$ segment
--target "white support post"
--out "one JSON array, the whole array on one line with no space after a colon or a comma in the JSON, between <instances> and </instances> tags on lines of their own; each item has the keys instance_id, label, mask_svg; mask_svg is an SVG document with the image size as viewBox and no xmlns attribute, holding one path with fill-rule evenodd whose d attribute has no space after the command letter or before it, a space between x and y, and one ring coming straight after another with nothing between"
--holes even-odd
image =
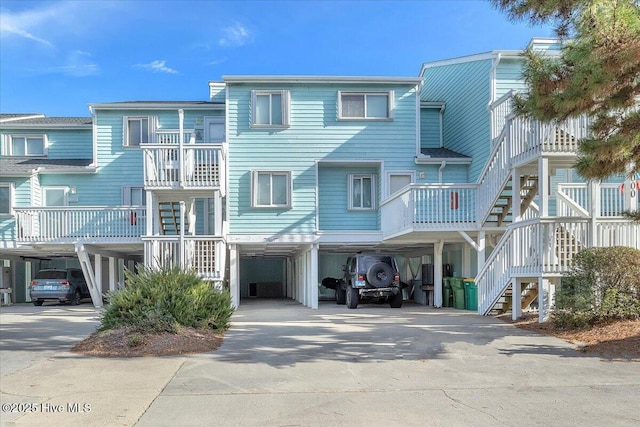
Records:
<instances>
[{"instance_id":1,"label":"white support post","mask_svg":"<svg viewBox=\"0 0 640 427\"><path fill-rule=\"evenodd\" d=\"M185 259L185 246L184 242L185 236L185 230L184 230L186 214L186 205L184 201L180 201L180 217L179 240L179 264L182 269L186 268Z\"/></svg>"},{"instance_id":2,"label":"white support post","mask_svg":"<svg viewBox=\"0 0 640 427\"><path fill-rule=\"evenodd\" d=\"M591 229L589 231L589 240L591 247L598 247L597 230L597 219L599 215L600 211L600 187L599 182L593 180L588 183L588 188L590 200L590 206L589 212L591 225Z\"/></svg>"},{"instance_id":3,"label":"white support post","mask_svg":"<svg viewBox=\"0 0 640 427\"><path fill-rule=\"evenodd\" d=\"M548 159L544 157L540 157L538 163L538 184L539 204L540 202L539 211L539 218L545 218L549 216L549 190L550 186L549 179L549 174Z\"/></svg>"},{"instance_id":4,"label":"white support post","mask_svg":"<svg viewBox=\"0 0 640 427\"><path fill-rule=\"evenodd\" d=\"M477 262L477 273L484 267L486 260L486 232L481 230L478 234L478 239Z\"/></svg>"},{"instance_id":5,"label":"white support post","mask_svg":"<svg viewBox=\"0 0 640 427\"><path fill-rule=\"evenodd\" d=\"M521 287L520 280L516 278L511 278L512 294L512 320L516 320L522 317L522 291Z\"/></svg>"},{"instance_id":6,"label":"white support post","mask_svg":"<svg viewBox=\"0 0 640 427\"><path fill-rule=\"evenodd\" d=\"M184 187L185 179L185 170L184 147L184 113L183 109L178 109L179 119L179 138L178 161L179 175L180 185Z\"/></svg>"},{"instance_id":7,"label":"white support post","mask_svg":"<svg viewBox=\"0 0 640 427\"><path fill-rule=\"evenodd\" d=\"M443 303L443 287L442 289L443 275L442 265L443 259L443 253L444 241L439 241L434 244L434 290L433 301L430 302L434 307L441 308Z\"/></svg>"},{"instance_id":8,"label":"white support post","mask_svg":"<svg viewBox=\"0 0 640 427\"><path fill-rule=\"evenodd\" d=\"M238 254L237 245L231 244L229 247L229 252L230 274L229 281L231 300L232 306L237 309L240 304L240 276Z\"/></svg>"},{"instance_id":9,"label":"white support post","mask_svg":"<svg viewBox=\"0 0 640 427\"><path fill-rule=\"evenodd\" d=\"M310 285L310 305L309 305L311 309L318 309L318 245L316 244L311 245L310 256L309 287Z\"/></svg>"},{"instance_id":10,"label":"white support post","mask_svg":"<svg viewBox=\"0 0 640 427\"><path fill-rule=\"evenodd\" d=\"M146 213L145 233L148 237L154 234L154 223L159 222L155 220L153 216L154 210L154 200L153 195L151 191L145 191L146 205L145 209Z\"/></svg>"},{"instance_id":11,"label":"white support post","mask_svg":"<svg viewBox=\"0 0 640 427\"><path fill-rule=\"evenodd\" d=\"M94 257L95 273L96 287L99 294L102 295L104 287L103 288L102 260L102 256L98 254L95 254Z\"/></svg>"},{"instance_id":12,"label":"white support post","mask_svg":"<svg viewBox=\"0 0 640 427\"><path fill-rule=\"evenodd\" d=\"M116 290L117 288L118 274L118 270L117 259L114 257L109 257L109 291L111 292Z\"/></svg>"},{"instance_id":13,"label":"white support post","mask_svg":"<svg viewBox=\"0 0 640 427\"><path fill-rule=\"evenodd\" d=\"M538 289L539 291L538 296L539 318L539 323L543 323L549 319L551 303L552 296L550 283L548 279L544 279L543 277L538 277Z\"/></svg>"},{"instance_id":14,"label":"white support post","mask_svg":"<svg viewBox=\"0 0 640 427\"><path fill-rule=\"evenodd\" d=\"M522 220L521 197L521 183L520 170L517 168L513 168L512 171L512 223L518 222Z\"/></svg>"}]
</instances>

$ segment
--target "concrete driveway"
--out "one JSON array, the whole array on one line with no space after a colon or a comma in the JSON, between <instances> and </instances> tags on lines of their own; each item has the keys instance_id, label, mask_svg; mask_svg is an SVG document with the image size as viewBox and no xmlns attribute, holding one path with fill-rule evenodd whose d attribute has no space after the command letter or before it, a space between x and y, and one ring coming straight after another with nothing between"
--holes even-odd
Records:
<instances>
[{"instance_id":1,"label":"concrete driveway","mask_svg":"<svg viewBox=\"0 0 640 427\"><path fill-rule=\"evenodd\" d=\"M21 346L15 336L5 343L9 306L0 310L2 365L2 404L37 402L38 413L0 413L3 425L251 426L416 425L467 425L480 426L536 424L543 425L638 425L640 418L636 409L640 388L640 363L606 361L577 352L565 341L525 332L502 322L465 311L408 305L399 310L377 305L361 305L355 311L327 302L314 312L290 300L269 301L246 301L235 314L222 347L213 353L175 357L124 359L101 359L67 353L64 335L55 330L61 347L49 348L43 334L30 338L28 326L19 333L29 345ZM4 357L31 355L31 363L5 371ZM60 323L90 332L83 321ZM73 403L89 404L89 411L74 411ZM95 322L98 313L88 306L87 320ZM49 409L61 407L65 410L54 413Z\"/></svg>"}]
</instances>

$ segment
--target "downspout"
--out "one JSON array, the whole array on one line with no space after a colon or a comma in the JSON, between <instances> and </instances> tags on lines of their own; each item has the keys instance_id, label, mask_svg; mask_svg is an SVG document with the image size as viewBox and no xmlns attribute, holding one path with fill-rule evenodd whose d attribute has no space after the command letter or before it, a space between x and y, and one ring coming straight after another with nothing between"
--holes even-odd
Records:
<instances>
[{"instance_id":1,"label":"downspout","mask_svg":"<svg viewBox=\"0 0 640 427\"><path fill-rule=\"evenodd\" d=\"M443 169L445 168L446 164L446 160L443 160L440 167L438 171L439 181L440 184L444 183L443 182Z\"/></svg>"},{"instance_id":2,"label":"downspout","mask_svg":"<svg viewBox=\"0 0 640 427\"><path fill-rule=\"evenodd\" d=\"M439 129L440 133L439 137L440 141L440 148L444 148L443 126L443 116L446 108L446 104L443 104L440 110L439 121Z\"/></svg>"},{"instance_id":3,"label":"downspout","mask_svg":"<svg viewBox=\"0 0 640 427\"><path fill-rule=\"evenodd\" d=\"M489 110L491 105L494 101L496 96L496 79L497 67L501 59L502 54L498 52L494 60L493 59L493 64L491 69L490 82L490 88L491 92L487 107Z\"/></svg>"}]
</instances>

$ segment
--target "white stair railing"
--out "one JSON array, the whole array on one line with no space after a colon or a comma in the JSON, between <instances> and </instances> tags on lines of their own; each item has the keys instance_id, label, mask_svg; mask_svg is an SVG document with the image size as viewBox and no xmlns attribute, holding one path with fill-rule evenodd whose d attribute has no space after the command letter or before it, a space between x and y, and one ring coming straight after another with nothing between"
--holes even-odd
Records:
<instances>
[{"instance_id":1,"label":"white stair railing","mask_svg":"<svg viewBox=\"0 0 640 427\"><path fill-rule=\"evenodd\" d=\"M484 315L488 313L496 302L504 292L510 281L511 276L510 271L512 251L512 238L513 228L509 228L499 241L489 257L486 261L484 266L476 276L475 281L478 291L478 313Z\"/></svg>"}]
</instances>

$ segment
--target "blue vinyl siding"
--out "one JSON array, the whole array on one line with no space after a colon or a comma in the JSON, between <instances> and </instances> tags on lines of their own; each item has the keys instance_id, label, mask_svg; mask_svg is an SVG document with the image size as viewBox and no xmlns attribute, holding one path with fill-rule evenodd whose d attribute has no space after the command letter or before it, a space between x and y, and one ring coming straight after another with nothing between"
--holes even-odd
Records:
<instances>
[{"instance_id":1,"label":"blue vinyl siding","mask_svg":"<svg viewBox=\"0 0 640 427\"><path fill-rule=\"evenodd\" d=\"M52 130L46 131L48 142L48 158L53 159L93 159L93 146L92 133L91 129L81 130Z\"/></svg>"},{"instance_id":2,"label":"blue vinyl siding","mask_svg":"<svg viewBox=\"0 0 640 427\"><path fill-rule=\"evenodd\" d=\"M527 92L527 86L522 77L523 63L521 59L513 58L505 58L501 60L496 68L496 72L495 91L496 89L495 100L511 90L515 90L520 93Z\"/></svg>"},{"instance_id":3,"label":"blue vinyl siding","mask_svg":"<svg viewBox=\"0 0 640 427\"><path fill-rule=\"evenodd\" d=\"M369 87L356 85L299 85L265 86L236 84L229 87L228 119L229 135L229 191L228 195L230 226L230 233L273 233L277 232L298 233L310 233L316 231L316 160L385 160L385 171L396 169L404 170L415 168L413 161L416 149L416 100L415 87L410 85L378 86ZM395 108L393 121L337 121L337 95L339 90L364 91L395 90ZM292 209L253 209L250 205L250 170L291 170L293 184ZM291 99L291 126L286 129L269 130L249 128L251 89L289 89Z\"/></svg>"},{"instance_id":4,"label":"blue vinyl siding","mask_svg":"<svg viewBox=\"0 0 640 427\"><path fill-rule=\"evenodd\" d=\"M441 143L440 138L440 109L432 108L421 108L420 113L420 144L421 148L439 148Z\"/></svg>"},{"instance_id":5,"label":"blue vinyl siding","mask_svg":"<svg viewBox=\"0 0 640 427\"><path fill-rule=\"evenodd\" d=\"M442 172L442 183L449 183L447 184L456 183L460 184L463 183L469 183L468 172L468 165L460 164L447 164ZM439 173L440 165L417 165L416 183L423 184L435 184L439 183ZM424 172L424 178L420 177L420 172Z\"/></svg>"},{"instance_id":6,"label":"blue vinyl siding","mask_svg":"<svg viewBox=\"0 0 640 427\"><path fill-rule=\"evenodd\" d=\"M470 180L475 182L486 162L490 146L490 118L487 106L491 98L490 89L490 75L493 62L489 59L429 67L425 68L424 75L425 80L421 97L422 101L444 101L447 105L443 118L444 126L444 147L473 158L473 162L470 167Z\"/></svg>"},{"instance_id":7,"label":"blue vinyl siding","mask_svg":"<svg viewBox=\"0 0 640 427\"><path fill-rule=\"evenodd\" d=\"M27 207L31 206L30 191L30 178L18 178L12 179L4 178L0 178L0 183L13 183L13 207ZM13 240L16 238L15 227L15 220L13 216L4 216L0 216L0 240Z\"/></svg>"},{"instance_id":8,"label":"blue vinyl siding","mask_svg":"<svg viewBox=\"0 0 640 427\"><path fill-rule=\"evenodd\" d=\"M376 230L380 229L378 209L371 211L358 211L348 210L348 186L349 174L376 174L376 186L378 190L376 197L376 208L380 205L379 182L379 175L377 170L372 168L352 168L320 167L318 172L319 188L319 230Z\"/></svg>"}]
</instances>

